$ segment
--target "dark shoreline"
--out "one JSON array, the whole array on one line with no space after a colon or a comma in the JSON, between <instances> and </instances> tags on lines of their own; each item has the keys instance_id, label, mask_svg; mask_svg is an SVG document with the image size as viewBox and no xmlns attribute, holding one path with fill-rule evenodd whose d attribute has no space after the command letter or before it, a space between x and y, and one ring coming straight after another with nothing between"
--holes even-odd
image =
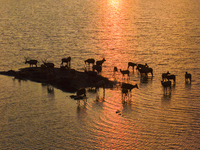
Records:
<instances>
[{"instance_id":1,"label":"dark shoreline","mask_svg":"<svg viewBox=\"0 0 200 150\"><path fill-rule=\"evenodd\" d=\"M90 76L84 72L82 72L72 69L67 69L55 68L50 70L39 67L26 67L28 68L23 68L19 69L19 71L10 70L8 71L1 71L0 74L1 75L11 76L17 78L15 79L24 80L28 80L41 83L45 83L51 85L56 88L60 89L65 92L75 93L78 89L82 88L93 87L93 84L101 80L104 80L106 85L106 88L112 88L114 84L114 82L109 80L109 79L100 75L94 76L96 77Z\"/></svg>"}]
</instances>

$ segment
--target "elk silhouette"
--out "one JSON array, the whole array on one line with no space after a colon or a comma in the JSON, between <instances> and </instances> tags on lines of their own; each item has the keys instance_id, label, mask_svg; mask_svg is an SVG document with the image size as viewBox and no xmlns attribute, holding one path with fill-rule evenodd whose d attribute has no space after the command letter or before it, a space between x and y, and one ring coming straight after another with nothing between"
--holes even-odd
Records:
<instances>
[{"instance_id":1,"label":"elk silhouette","mask_svg":"<svg viewBox=\"0 0 200 150\"><path fill-rule=\"evenodd\" d=\"M43 67L49 68L50 70L50 68L53 69L55 65L54 64L54 63L47 62L47 59L43 60L42 59L43 65ZM41 64L41 66L42 66L42 65Z\"/></svg>"},{"instance_id":2,"label":"elk silhouette","mask_svg":"<svg viewBox=\"0 0 200 150\"><path fill-rule=\"evenodd\" d=\"M63 63L67 63L66 64L69 69L71 65L71 57L70 56L66 58L62 58L61 61L62 61L61 65L63 65Z\"/></svg>"},{"instance_id":3,"label":"elk silhouette","mask_svg":"<svg viewBox=\"0 0 200 150\"><path fill-rule=\"evenodd\" d=\"M33 59L29 60L28 61L26 57L25 60L25 64L27 64L27 62L30 66L31 67L32 65L32 68L34 64L37 68L37 65L38 61Z\"/></svg>"},{"instance_id":4,"label":"elk silhouette","mask_svg":"<svg viewBox=\"0 0 200 150\"><path fill-rule=\"evenodd\" d=\"M189 78L191 84L191 80L192 76L190 73L186 72L185 75L185 80L186 82Z\"/></svg>"},{"instance_id":5,"label":"elk silhouette","mask_svg":"<svg viewBox=\"0 0 200 150\"><path fill-rule=\"evenodd\" d=\"M106 61L104 57L102 60L96 61L96 65L98 65L102 66L102 64Z\"/></svg>"}]
</instances>

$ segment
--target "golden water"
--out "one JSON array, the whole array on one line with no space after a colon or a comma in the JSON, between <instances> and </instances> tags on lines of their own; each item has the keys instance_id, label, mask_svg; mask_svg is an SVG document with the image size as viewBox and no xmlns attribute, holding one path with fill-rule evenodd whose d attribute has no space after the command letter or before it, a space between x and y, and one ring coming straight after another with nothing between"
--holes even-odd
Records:
<instances>
[{"instance_id":1,"label":"golden water","mask_svg":"<svg viewBox=\"0 0 200 150\"><path fill-rule=\"evenodd\" d=\"M84 60L90 57L100 61L103 57L107 60L103 65L102 75L118 82L138 83L139 89L132 90L132 96L127 98L128 104L122 104L121 88L107 89L105 95L105 101L96 101L96 94L87 92L88 101L86 105L78 108L76 102L69 97L72 93L65 93L55 88L53 93L48 93L45 85L28 81L20 81L14 80L10 77L0 76L0 149L7 149L132 149L196 149L200 148L199 140L200 136L200 74L199 69L200 57L200 24L199 19L200 13L199 2L192 0L170 0L166 1L138 0L106 0L96 1L90 0L83 1L61 0L27 1L1 0L0 11L0 47L1 51L0 60L0 71L15 70L26 66L24 62L24 57L41 60L46 59L54 63L58 68L61 62L61 58L72 56L72 67L80 71L84 71ZM130 79L122 79L122 75L118 72L113 77L113 67L117 66L121 70L127 69L129 61L136 63L147 63L154 71L154 77L146 82L142 82L137 70L131 71ZM168 71L177 75L176 85L172 87L171 94L164 94L161 84L161 74ZM192 74L192 84L185 83L184 75L186 71ZM98 95L102 99L102 89ZM116 113L117 109L121 113Z\"/></svg>"}]
</instances>

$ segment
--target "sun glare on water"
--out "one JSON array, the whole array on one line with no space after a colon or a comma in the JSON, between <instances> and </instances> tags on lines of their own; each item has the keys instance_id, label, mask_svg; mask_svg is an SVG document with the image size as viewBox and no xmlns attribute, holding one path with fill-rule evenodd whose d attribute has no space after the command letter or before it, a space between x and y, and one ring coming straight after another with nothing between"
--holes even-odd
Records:
<instances>
[{"instance_id":1,"label":"sun glare on water","mask_svg":"<svg viewBox=\"0 0 200 150\"><path fill-rule=\"evenodd\" d=\"M112 6L112 9L116 9L117 10L118 9L120 4L120 0L108 0L108 4L109 4L111 8Z\"/></svg>"}]
</instances>

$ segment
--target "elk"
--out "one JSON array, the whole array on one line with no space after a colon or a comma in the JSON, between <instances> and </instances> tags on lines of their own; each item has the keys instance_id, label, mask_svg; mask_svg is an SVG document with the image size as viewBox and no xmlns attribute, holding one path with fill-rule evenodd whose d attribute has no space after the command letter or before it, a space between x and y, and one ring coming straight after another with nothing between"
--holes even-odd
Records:
<instances>
[{"instance_id":1,"label":"elk","mask_svg":"<svg viewBox=\"0 0 200 150\"><path fill-rule=\"evenodd\" d=\"M125 74L127 74L130 79L130 74L129 70L121 70L120 68L120 71L124 77Z\"/></svg>"},{"instance_id":2,"label":"elk","mask_svg":"<svg viewBox=\"0 0 200 150\"><path fill-rule=\"evenodd\" d=\"M176 75L172 75L174 74L170 75L166 75L168 76L166 77L168 80L168 82L171 78L174 82L175 84L176 79Z\"/></svg>"},{"instance_id":3,"label":"elk","mask_svg":"<svg viewBox=\"0 0 200 150\"><path fill-rule=\"evenodd\" d=\"M171 81L161 81L162 86L165 88L170 87L171 89Z\"/></svg>"},{"instance_id":4,"label":"elk","mask_svg":"<svg viewBox=\"0 0 200 150\"><path fill-rule=\"evenodd\" d=\"M141 64L138 64L136 69L138 70L139 69L144 68L148 68L147 62L145 65Z\"/></svg>"},{"instance_id":5,"label":"elk","mask_svg":"<svg viewBox=\"0 0 200 150\"><path fill-rule=\"evenodd\" d=\"M32 68L34 64L37 68L37 65L38 61L36 60L27 60L26 58L25 63L26 65L27 63L31 66L30 67L32 66Z\"/></svg>"},{"instance_id":6,"label":"elk","mask_svg":"<svg viewBox=\"0 0 200 150\"><path fill-rule=\"evenodd\" d=\"M171 81L161 81L161 83L164 88L164 93L166 91L167 93L167 88L169 87L171 91Z\"/></svg>"},{"instance_id":7,"label":"elk","mask_svg":"<svg viewBox=\"0 0 200 150\"><path fill-rule=\"evenodd\" d=\"M115 72L118 72L118 68L116 67L115 66L113 71Z\"/></svg>"},{"instance_id":8,"label":"elk","mask_svg":"<svg viewBox=\"0 0 200 150\"><path fill-rule=\"evenodd\" d=\"M68 68L70 68L71 62L71 57L66 57L68 58L62 58L61 61L62 61L61 65L63 65L64 61L66 63Z\"/></svg>"},{"instance_id":9,"label":"elk","mask_svg":"<svg viewBox=\"0 0 200 150\"><path fill-rule=\"evenodd\" d=\"M44 62L42 59L42 61L44 65L44 67L49 68L54 68L54 63L46 62L46 58Z\"/></svg>"},{"instance_id":10,"label":"elk","mask_svg":"<svg viewBox=\"0 0 200 150\"><path fill-rule=\"evenodd\" d=\"M104 57L102 60L98 61L96 61L96 65L98 65L102 66L102 64L106 61Z\"/></svg>"},{"instance_id":11,"label":"elk","mask_svg":"<svg viewBox=\"0 0 200 150\"><path fill-rule=\"evenodd\" d=\"M90 64L94 65L95 61L92 57L91 59L88 59L84 61L86 65L87 62L89 66Z\"/></svg>"},{"instance_id":12,"label":"elk","mask_svg":"<svg viewBox=\"0 0 200 150\"><path fill-rule=\"evenodd\" d=\"M132 62L128 62L128 70L130 66L133 68L134 71L134 66L137 66L137 64Z\"/></svg>"},{"instance_id":13,"label":"elk","mask_svg":"<svg viewBox=\"0 0 200 150\"><path fill-rule=\"evenodd\" d=\"M148 67L141 67L143 68L138 68L138 70L140 73L140 74L144 73L145 75L146 77L148 73L152 73L151 74L153 78L153 69Z\"/></svg>"},{"instance_id":14,"label":"elk","mask_svg":"<svg viewBox=\"0 0 200 150\"><path fill-rule=\"evenodd\" d=\"M169 71L166 73L162 73L162 80L163 82L166 78L167 80L167 76L170 74Z\"/></svg>"},{"instance_id":15,"label":"elk","mask_svg":"<svg viewBox=\"0 0 200 150\"><path fill-rule=\"evenodd\" d=\"M128 83L122 83L122 87L121 85L122 90L125 89L127 89L130 93L133 88L137 88L138 90L138 85L137 84L133 85Z\"/></svg>"},{"instance_id":16,"label":"elk","mask_svg":"<svg viewBox=\"0 0 200 150\"><path fill-rule=\"evenodd\" d=\"M96 69L97 73L100 73L102 70L102 66L98 65L93 65L92 69L93 67L93 71L95 71Z\"/></svg>"},{"instance_id":17,"label":"elk","mask_svg":"<svg viewBox=\"0 0 200 150\"><path fill-rule=\"evenodd\" d=\"M115 76L115 73L118 72L118 68L116 67L114 67L113 72L113 76Z\"/></svg>"},{"instance_id":18,"label":"elk","mask_svg":"<svg viewBox=\"0 0 200 150\"><path fill-rule=\"evenodd\" d=\"M191 74L186 72L185 75L185 80L186 82L189 78L191 84L191 80L192 76Z\"/></svg>"}]
</instances>

